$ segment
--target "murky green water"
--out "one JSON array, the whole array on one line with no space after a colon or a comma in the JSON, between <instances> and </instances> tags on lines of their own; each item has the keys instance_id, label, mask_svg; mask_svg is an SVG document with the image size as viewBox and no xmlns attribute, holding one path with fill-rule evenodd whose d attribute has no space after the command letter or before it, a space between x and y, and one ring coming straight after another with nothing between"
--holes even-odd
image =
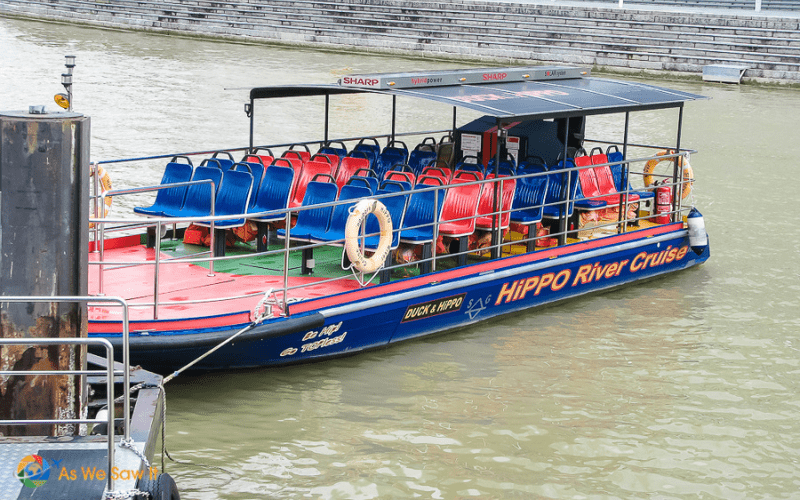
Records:
<instances>
[{"instance_id":1,"label":"murky green water","mask_svg":"<svg viewBox=\"0 0 800 500\"><path fill-rule=\"evenodd\" d=\"M800 487L800 303L800 230L797 225L800 91L691 83L652 82L713 97L686 105L683 145L701 150L691 160L698 180L693 194L711 235L712 259L700 268L625 289L342 360L285 369L180 377L168 385L168 446L175 457L226 468L230 473L168 463L185 499L319 498L332 499L409 498L797 498ZM232 89L285 82L332 82L340 73L452 67L452 63L218 43L0 19L0 109L24 109L30 104L50 104L59 87L64 54L77 54L75 108L92 117L93 160L247 145L248 123L242 110L244 91ZM280 107L258 133L275 141L297 139L296 129L315 108ZM633 115L632 140L671 144L675 137L673 115ZM356 132L376 119L368 101L340 102L333 113L360 112L360 119L331 134ZM116 187L149 183L144 173L120 164L112 169ZM420 110L426 119L445 127L452 117L434 110ZM115 203L114 213L123 213L129 202Z\"/></svg>"}]
</instances>

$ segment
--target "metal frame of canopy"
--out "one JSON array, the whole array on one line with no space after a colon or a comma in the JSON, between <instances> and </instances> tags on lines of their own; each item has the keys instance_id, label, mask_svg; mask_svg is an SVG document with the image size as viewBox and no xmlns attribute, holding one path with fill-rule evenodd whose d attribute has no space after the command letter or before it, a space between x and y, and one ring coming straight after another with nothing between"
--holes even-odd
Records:
<instances>
[{"instance_id":1,"label":"metal frame of canopy","mask_svg":"<svg viewBox=\"0 0 800 500\"><path fill-rule=\"evenodd\" d=\"M675 151L681 152L681 136L684 102L707 98L698 95L636 82L629 82L591 77L588 69L568 67L539 67L510 68L474 68L412 73L393 73L348 76L340 79L338 84L316 85L312 84L282 85L250 89L250 102L245 105L245 111L250 121L250 148L254 147L255 101L263 99L324 96L324 142L329 141L329 108L331 95L366 93L392 96L391 140L396 137L397 96L425 99L453 106L453 132L457 127L457 108L473 110L495 118L499 143L507 138L507 132L504 127L514 121L525 121L547 119L565 119L568 131L570 118L602 114L625 113L623 156L627 157L630 112L675 108L679 108ZM497 244L499 240L498 217L498 187L495 183L492 239L493 257L497 257ZM559 234L565 234L566 213L559 220ZM495 176L500 163L500 146L495 157ZM674 162L673 183L678 179L678 162ZM563 157L568 158L568 142L565 136ZM623 179L628 179L628 165L623 166ZM673 211L679 209L680 199L674 202ZM565 204L568 193L564 192Z\"/></svg>"}]
</instances>

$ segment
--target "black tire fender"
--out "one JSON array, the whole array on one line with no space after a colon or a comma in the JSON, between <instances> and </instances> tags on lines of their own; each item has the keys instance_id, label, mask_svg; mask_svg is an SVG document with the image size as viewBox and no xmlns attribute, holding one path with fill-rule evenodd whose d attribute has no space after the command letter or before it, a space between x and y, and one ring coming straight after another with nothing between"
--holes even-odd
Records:
<instances>
[{"instance_id":1,"label":"black tire fender","mask_svg":"<svg viewBox=\"0 0 800 500\"><path fill-rule=\"evenodd\" d=\"M173 478L167 473L160 473L157 477L152 479L147 475L140 479L138 489L150 495L150 500L180 500L180 495L178 491L177 486Z\"/></svg>"}]
</instances>

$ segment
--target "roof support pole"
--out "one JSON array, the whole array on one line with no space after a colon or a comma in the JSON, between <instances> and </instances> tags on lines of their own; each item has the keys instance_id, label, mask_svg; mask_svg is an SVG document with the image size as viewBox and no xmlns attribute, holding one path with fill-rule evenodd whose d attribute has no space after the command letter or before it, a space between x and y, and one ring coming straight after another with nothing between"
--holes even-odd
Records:
<instances>
[{"instance_id":1,"label":"roof support pole","mask_svg":"<svg viewBox=\"0 0 800 500\"><path fill-rule=\"evenodd\" d=\"M566 245L567 234L566 236L570 191L569 187L571 182L571 176L577 173L569 171L566 174L562 173L562 181L565 177L566 182L562 183L562 192L560 198L564 203L559 203L558 236L558 246ZM568 168L568 155L569 133L569 126L570 118L566 116L565 123L565 128L563 156L564 168Z\"/></svg>"},{"instance_id":2,"label":"roof support pole","mask_svg":"<svg viewBox=\"0 0 800 500\"><path fill-rule=\"evenodd\" d=\"M325 96L324 124L324 142L323 146L328 144L329 138L329 109L330 95L326 93Z\"/></svg>"},{"instance_id":3,"label":"roof support pole","mask_svg":"<svg viewBox=\"0 0 800 500\"><path fill-rule=\"evenodd\" d=\"M500 191L499 188L499 182L492 182L493 195L492 220L491 247L490 255L492 259L498 259L502 254L499 245L501 241L500 228L500 220L498 216L498 212L500 204L498 200ZM495 168L494 175L496 180L499 176L499 166L501 158L501 150L505 145L505 141L507 134L502 124L498 119L497 124L497 144L495 158Z\"/></svg>"},{"instance_id":4,"label":"roof support pole","mask_svg":"<svg viewBox=\"0 0 800 500\"><path fill-rule=\"evenodd\" d=\"M623 163L621 166L621 181L620 185L621 191L621 195L619 215L620 229L618 230L622 233L627 232L627 210L629 195L628 191L629 181L629 164ZM629 125L630 112L625 112L625 119L623 143L623 159L627 157L627 152Z\"/></svg>"},{"instance_id":5,"label":"roof support pole","mask_svg":"<svg viewBox=\"0 0 800 500\"><path fill-rule=\"evenodd\" d=\"M671 221L676 222L680 220L680 215L682 196L684 187L682 183L678 185L679 179L683 183L683 164L680 157L676 157L674 160L673 179L673 187L674 185L673 197L672 216ZM676 153L681 153L681 141L683 110L683 104L682 102L679 108L677 129L676 148L675 147Z\"/></svg>"},{"instance_id":6,"label":"roof support pole","mask_svg":"<svg viewBox=\"0 0 800 500\"><path fill-rule=\"evenodd\" d=\"M250 121L249 138L249 145L251 152L254 147L254 100L251 96L249 107L246 106L245 111Z\"/></svg>"},{"instance_id":7,"label":"roof support pole","mask_svg":"<svg viewBox=\"0 0 800 500\"><path fill-rule=\"evenodd\" d=\"M396 128L396 124L397 96L393 94L392 99L392 108L391 131L391 139L390 144L395 140Z\"/></svg>"}]
</instances>

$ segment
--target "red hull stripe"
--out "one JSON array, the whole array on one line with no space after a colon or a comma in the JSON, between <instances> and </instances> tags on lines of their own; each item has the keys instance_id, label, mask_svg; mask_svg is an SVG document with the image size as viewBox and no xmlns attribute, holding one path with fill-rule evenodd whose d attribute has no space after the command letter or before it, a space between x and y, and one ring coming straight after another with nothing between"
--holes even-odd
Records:
<instances>
[{"instance_id":1,"label":"red hull stripe","mask_svg":"<svg viewBox=\"0 0 800 500\"><path fill-rule=\"evenodd\" d=\"M679 222L630 232L615 236L582 242L563 247L556 247L529 254L523 254L500 260L493 260L482 263L393 283L365 288L330 297L308 300L289 305L289 311L290 315L331 307L384 295L398 293L414 288L421 287L434 282L442 282L494 270L522 265L541 260L555 258L571 254L668 233L682 228L683 224Z\"/></svg>"},{"instance_id":2,"label":"red hull stripe","mask_svg":"<svg viewBox=\"0 0 800 500\"><path fill-rule=\"evenodd\" d=\"M183 320L130 321L129 328L131 333L147 331L160 331L194 330L228 328L233 325L250 323L250 311L243 311L219 316L194 318ZM88 326L88 333L95 334L122 333L122 321L89 321Z\"/></svg>"},{"instance_id":3,"label":"red hull stripe","mask_svg":"<svg viewBox=\"0 0 800 500\"><path fill-rule=\"evenodd\" d=\"M141 235L131 235L122 237L105 240L104 249L108 250L129 247L141 244ZM96 246L94 241L89 241L89 252L95 252Z\"/></svg>"}]
</instances>

